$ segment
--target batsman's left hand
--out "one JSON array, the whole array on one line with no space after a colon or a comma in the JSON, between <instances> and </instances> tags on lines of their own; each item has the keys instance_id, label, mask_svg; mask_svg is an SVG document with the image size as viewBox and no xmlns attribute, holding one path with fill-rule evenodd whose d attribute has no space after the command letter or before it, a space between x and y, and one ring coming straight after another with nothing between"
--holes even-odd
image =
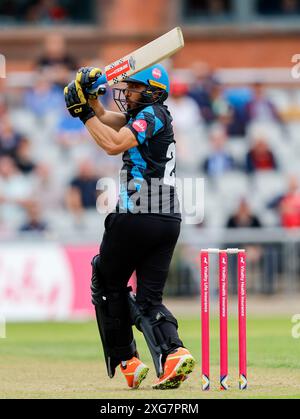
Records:
<instances>
[{"instance_id":1,"label":"batsman's left hand","mask_svg":"<svg viewBox=\"0 0 300 419\"><path fill-rule=\"evenodd\" d=\"M102 75L102 71L98 68L94 67L83 67L78 70L78 71L76 75L76 80L80 85L88 98L89 99L97 99L98 95L103 95L107 92L105 86L100 86L97 92L91 93L88 92L87 89L92 86L93 83Z\"/></svg>"},{"instance_id":2,"label":"batsman's left hand","mask_svg":"<svg viewBox=\"0 0 300 419\"><path fill-rule=\"evenodd\" d=\"M91 107L90 107L84 94L82 88L76 80L71 82L68 86L65 87L64 91L64 95L67 108L70 113L72 117L79 117L84 124L89 119L96 115L95 114Z\"/></svg>"}]
</instances>

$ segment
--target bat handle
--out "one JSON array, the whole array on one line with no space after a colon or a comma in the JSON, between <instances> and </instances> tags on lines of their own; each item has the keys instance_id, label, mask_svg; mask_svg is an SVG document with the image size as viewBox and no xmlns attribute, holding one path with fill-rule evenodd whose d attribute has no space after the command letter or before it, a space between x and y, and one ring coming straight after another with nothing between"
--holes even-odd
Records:
<instances>
[{"instance_id":1,"label":"bat handle","mask_svg":"<svg viewBox=\"0 0 300 419\"><path fill-rule=\"evenodd\" d=\"M103 85L107 83L106 75L104 74L102 74L92 85L91 87L87 89L88 93L96 93L101 85Z\"/></svg>"}]
</instances>

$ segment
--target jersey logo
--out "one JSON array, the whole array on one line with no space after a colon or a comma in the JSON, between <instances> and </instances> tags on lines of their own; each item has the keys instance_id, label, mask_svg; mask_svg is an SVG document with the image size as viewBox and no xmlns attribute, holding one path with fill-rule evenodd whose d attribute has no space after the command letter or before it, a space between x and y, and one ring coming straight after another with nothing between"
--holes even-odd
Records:
<instances>
[{"instance_id":1,"label":"jersey logo","mask_svg":"<svg viewBox=\"0 0 300 419\"><path fill-rule=\"evenodd\" d=\"M141 119L142 120L136 120L132 125L133 128L138 132L145 132L147 129L147 123L146 121Z\"/></svg>"},{"instance_id":2,"label":"jersey logo","mask_svg":"<svg viewBox=\"0 0 300 419\"><path fill-rule=\"evenodd\" d=\"M152 74L154 78L159 79L161 78L162 74L160 69L159 68L155 68L152 70Z\"/></svg>"}]
</instances>

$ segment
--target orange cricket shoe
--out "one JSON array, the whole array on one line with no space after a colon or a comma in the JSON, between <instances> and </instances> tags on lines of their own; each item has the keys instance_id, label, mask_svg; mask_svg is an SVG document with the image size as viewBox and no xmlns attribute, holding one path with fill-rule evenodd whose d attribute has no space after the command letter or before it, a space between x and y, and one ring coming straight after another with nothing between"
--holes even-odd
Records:
<instances>
[{"instance_id":1,"label":"orange cricket shoe","mask_svg":"<svg viewBox=\"0 0 300 419\"><path fill-rule=\"evenodd\" d=\"M138 389L141 383L146 377L148 373L149 369L142 361L135 357L132 357L130 360L126 361L126 366L124 367L121 363L120 366L121 372L122 372L127 381L128 387L132 388L133 389Z\"/></svg>"},{"instance_id":2,"label":"orange cricket shoe","mask_svg":"<svg viewBox=\"0 0 300 419\"><path fill-rule=\"evenodd\" d=\"M183 381L187 379L189 374L193 371L195 364L195 360L188 350L184 348L179 348L173 353L168 355L165 362L164 369L164 375L157 380L151 388L159 390L171 389L175 389L179 387Z\"/></svg>"}]
</instances>

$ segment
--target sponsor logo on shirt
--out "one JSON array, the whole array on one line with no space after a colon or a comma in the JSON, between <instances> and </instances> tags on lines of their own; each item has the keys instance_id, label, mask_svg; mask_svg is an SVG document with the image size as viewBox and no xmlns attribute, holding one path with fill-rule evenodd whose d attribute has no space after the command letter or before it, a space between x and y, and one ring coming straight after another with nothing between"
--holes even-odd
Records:
<instances>
[{"instance_id":1,"label":"sponsor logo on shirt","mask_svg":"<svg viewBox=\"0 0 300 419\"><path fill-rule=\"evenodd\" d=\"M134 129L138 132L145 132L147 128L147 122L144 120L136 120L132 125Z\"/></svg>"}]
</instances>

